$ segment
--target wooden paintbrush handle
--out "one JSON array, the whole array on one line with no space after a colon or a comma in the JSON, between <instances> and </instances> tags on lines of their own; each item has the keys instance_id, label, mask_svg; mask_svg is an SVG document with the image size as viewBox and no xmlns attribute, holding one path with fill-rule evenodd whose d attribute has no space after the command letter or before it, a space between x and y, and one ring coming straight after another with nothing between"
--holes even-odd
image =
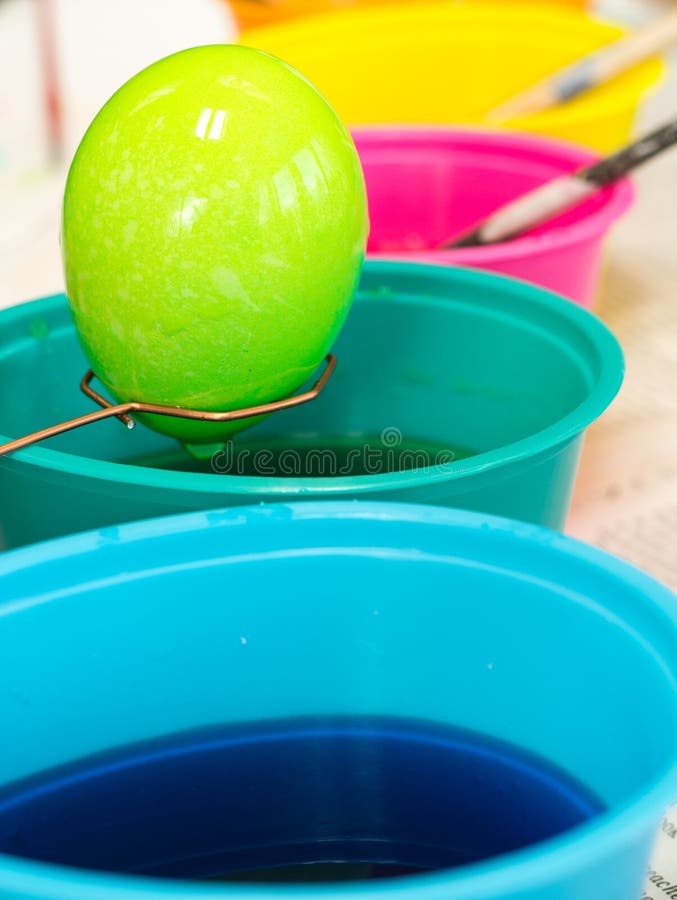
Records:
<instances>
[{"instance_id":1,"label":"wooden paintbrush handle","mask_svg":"<svg viewBox=\"0 0 677 900\"><path fill-rule=\"evenodd\" d=\"M576 174L568 176L563 176L541 186L505 206L463 236L443 246L448 249L475 247L505 242L534 227L579 203L599 189L595 184L581 179Z\"/></svg>"},{"instance_id":2,"label":"wooden paintbrush handle","mask_svg":"<svg viewBox=\"0 0 677 900\"><path fill-rule=\"evenodd\" d=\"M488 115L488 121L501 121L542 111L571 99L607 81L639 63L644 61L677 42L677 8L643 28L580 59L501 104Z\"/></svg>"},{"instance_id":3,"label":"wooden paintbrush handle","mask_svg":"<svg viewBox=\"0 0 677 900\"><path fill-rule=\"evenodd\" d=\"M604 187L616 182L629 173L677 143L677 120L674 120L617 153L572 174L554 179L506 205L459 237L442 245L446 249L487 245L509 240L571 208Z\"/></svg>"},{"instance_id":4,"label":"wooden paintbrush handle","mask_svg":"<svg viewBox=\"0 0 677 900\"><path fill-rule=\"evenodd\" d=\"M623 39L605 47L583 60L570 66L554 79L554 89L558 99L565 100L607 80L659 53L677 41L677 10L674 10L653 23Z\"/></svg>"}]
</instances>

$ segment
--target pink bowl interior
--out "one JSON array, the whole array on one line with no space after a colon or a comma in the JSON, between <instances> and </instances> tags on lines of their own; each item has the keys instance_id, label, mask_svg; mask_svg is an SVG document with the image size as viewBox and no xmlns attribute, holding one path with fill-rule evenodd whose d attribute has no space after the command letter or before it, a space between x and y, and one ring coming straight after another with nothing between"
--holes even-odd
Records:
<instances>
[{"instance_id":1,"label":"pink bowl interior","mask_svg":"<svg viewBox=\"0 0 677 900\"><path fill-rule=\"evenodd\" d=\"M376 255L414 255L437 248L443 242L472 225L502 205L544 182L594 161L597 157L585 149L557 141L507 132L474 132L446 129L425 130L409 129L363 129L352 132L364 168L372 227L367 251ZM510 243L492 247L442 253L446 261L463 262L466 257L475 264L542 251L559 244L599 238L630 205L633 195L631 182L625 180L593 196L584 203Z\"/></svg>"}]
</instances>

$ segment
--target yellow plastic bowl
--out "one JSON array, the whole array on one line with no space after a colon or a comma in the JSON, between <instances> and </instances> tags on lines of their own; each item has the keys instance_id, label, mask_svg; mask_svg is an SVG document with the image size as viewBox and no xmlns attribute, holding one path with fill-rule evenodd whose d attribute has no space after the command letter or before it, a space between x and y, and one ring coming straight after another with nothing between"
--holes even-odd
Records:
<instances>
[{"instance_id":1,"label":"yellow plastic bowl","mask_svg":"<svg viewBox=\"0 0 677 900\"><path fill-rule=\"evenodd\" d=\"M284 21L337 9L345 9L356 6L372 6L392 3L394 0L230 0L229 4L233 9L239 26L242 30L266 25L276 21ZM587 0L556 0L570 7L583 8L588 5ZM541 3L543 0L530 0L531 3ZM442 3L450 0L441 0Z\"/></svg>"},{"instance_id":2,"label":"yellow plastic bowl","mask_svg":"<svg viewBox=\"0 0 677 900\"><path fill-rule=\"evenodd\" d=\"M297 68L324 93L342 118L350 125L394 123L484 124L491 108L566 64L624 35L623 28L591 18L582 12L546 4L495 2L465 3L418 2L355 8L248 31L240 42L270 52ZM509 126L566 139L607 152L627 142L631 136L641 98L660 80L664 66L657 58L636 67L575 101L541 114L513 120Z\"/></svg>"}]
</instances>

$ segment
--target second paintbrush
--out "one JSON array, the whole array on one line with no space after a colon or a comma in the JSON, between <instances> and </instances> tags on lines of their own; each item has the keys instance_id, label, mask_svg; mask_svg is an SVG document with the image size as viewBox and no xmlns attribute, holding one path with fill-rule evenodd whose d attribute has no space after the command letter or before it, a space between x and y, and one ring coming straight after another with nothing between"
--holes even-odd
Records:
<instances>
[{"instance_id":1,"label":"second paintbrush","mask_svg":"<svg viewBox=\"0 0 677 900\"><path fill-rule=\"evenodd\" d=\"M616 181L677 143L677 119L607 158L578 170L570 175L559 177L533 190L502 207L466 232L441 244L442 249L481 246L504 242L512 239L577 205L593 194Z\"/></svg>"},{"instance_id":2,"label":"second paintbrush","mask_svg":"<svg viewBox=\"0 0 677 900\"><path fill-rule=\"evenodd\" d=\"M560 71L506 101L489 113L487 122L496 123L507 121L514 118L538 113L573 99L617 76L628 69L646 60L677 42L677 10L672 10L646 26L607 46L574 62Z\"/></svg>"}]
</instances>

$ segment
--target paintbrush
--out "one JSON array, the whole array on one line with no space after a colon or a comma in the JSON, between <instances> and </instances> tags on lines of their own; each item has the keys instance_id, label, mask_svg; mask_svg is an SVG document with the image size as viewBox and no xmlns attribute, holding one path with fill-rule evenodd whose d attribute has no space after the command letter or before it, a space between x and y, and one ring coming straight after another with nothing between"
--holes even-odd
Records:
<instances>
[{"instance_id":1,"label":"paintbrush","mask_svg":"<svg viewBox=\"0 0 677 900\"><path fill-rule=\"evenodd\" d=\"M626 70L666 49L677 40L677 10L673 10L647 26L575 62L501 104L488 114L487 121L495 123L544 111L574 98L600 85Z\"/></svg>"},{"instance_id":2,"label":"paintbrush","mask_svg":"<svg viewBox=\"0 0 677 900\"><path fill-rule=\"evenodd\" d=\"M440 249L450 249L483 246L508 241L577 205L598 191L612 184L677 143L677 119L616 153L600 161L582 168L570 175L561 176L533 190L502 207L461 235L442 244Z\"/></svg>"}]
</instances>

